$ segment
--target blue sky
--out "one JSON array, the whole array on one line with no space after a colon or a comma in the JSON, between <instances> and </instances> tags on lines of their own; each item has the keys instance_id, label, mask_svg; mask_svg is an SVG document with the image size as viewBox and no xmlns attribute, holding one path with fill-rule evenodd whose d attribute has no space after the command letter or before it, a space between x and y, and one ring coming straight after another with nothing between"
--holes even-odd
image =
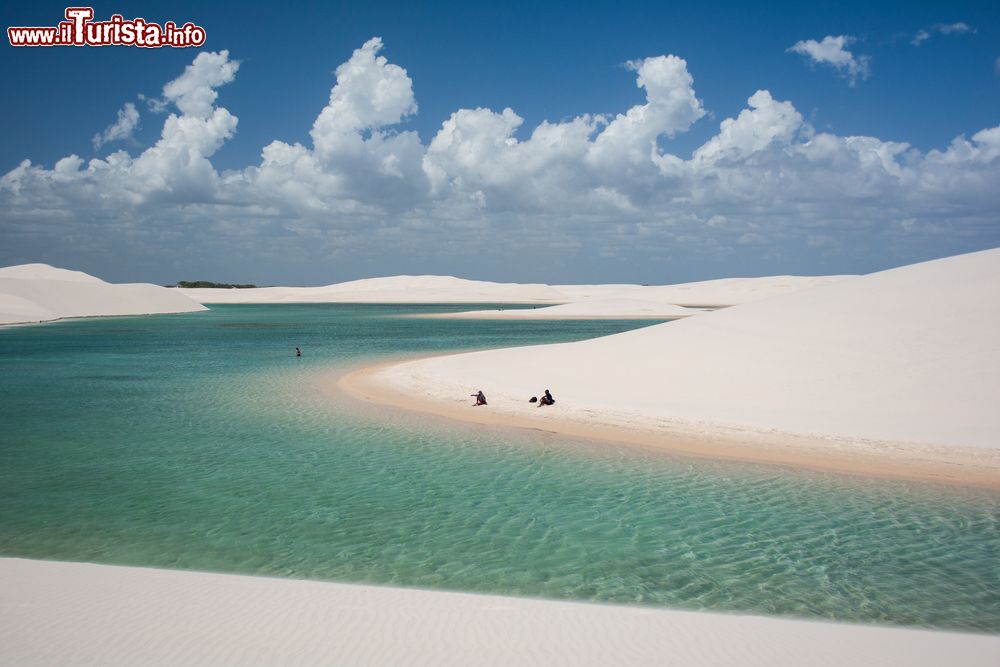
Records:
<instances>
[{"instance_id":1,"label":"blue sky","mask_svg":"<svg viewBox=\"0 0 1000 667\"><path fill-rule=\"evenodd\" d=\"M0 49L0 77L7 94L0 113L0 266L38 260L87 271L113 281L198 279L315 284L375 275L434 273L486 279L557 282L672 282L738 275L864 272L1000 244L1000 133L981 133L1000 125L1000 11L991 3L799 3L682 5L678 3L304 3L291 8L278 5L126 2L94 7L99 20L115 13L156 22L189 20L206 28L209 39L201 49L69 48ZM57 24L65 5L43 3L3 7L4 26ZM164 95L166 83L179 79L217 94L210 108L182 111L185 97ZM139 118L125 135L94 144L128 102ZM380 112L363 101L386 84L394 96ZM348 85L333 73L347 62L362 72ZM179 135L166 136L170 114L189 120ZM531 140L541 123L567 131ZM323 112L328 114L324 140L313 126ZM217 134L193 139L196 121ZM123 151L129 160L106 167L109 155ZM188 71L199 52L217 55ZM659 81L656 94L636 81ZM147 100L164 101L158 113Z\"/></svg>"}]
</instances>

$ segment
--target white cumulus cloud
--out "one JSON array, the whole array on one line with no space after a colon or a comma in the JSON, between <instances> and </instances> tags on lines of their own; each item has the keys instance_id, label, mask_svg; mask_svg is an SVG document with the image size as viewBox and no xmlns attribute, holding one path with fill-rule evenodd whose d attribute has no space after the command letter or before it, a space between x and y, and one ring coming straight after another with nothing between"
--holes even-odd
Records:
<instances>
[{"instance_id":1,"label":"white cumulus cloud","mask_svg":"<svg viewBox=\"0 0 1000 667\"><path fill-rule=\"evenodd\" d=\"M218 95L215 88L233 81L240 65L238 61L229 60L229 51L225 50L216 53L210 52L199 53L191 64L186 67L183 74L165 85L163 89L164 99L175 104L183 115L204 119L211 115Z\"/></svg>"},{"instance_id":2,"label":"white cumulus cloud","mask_svg":"<svg viewBox=\"0 0 1000 667\"><path fill-rule=\"evenodd\" d=\"M51 172L25 161L5 176L0 187L18 195L17 200L30 207L31 196L39 197L57 208L61 199L67 207L78 197L102 209L122 207L118 210L151 201L171 200L175 201L198 200L214 197L219 178L209 159L236 130L237 118L226 109L213 106L217 94L213 88L232 81L238 65L228 59L228 51L216 53L200 53L180 77L164 86L165 99L177 106L180 114L172 113L167 116L158 142L134 158L123 150L85 164L74 154L58 162L56 171ZM125 113L125 123L130 122L131 114Z\"/></svg>"},{"instance_id":3,"label":"white cumulus cloud","mask_svg":"<svg viewBox=\"0 0 1000 667\"><path fill-rule=\"evenodd\" d=\"M613 115L582 114L529 127L515 109L456 109L426 145L404 123L418 111L413 83L405 69L382 56L383 43L375 37L358 48L336 70L327 105L317 111L309 145L272 141L262 148L259 162L220 174L211 158L236 131L238 119L218 103L218 89L235 78L239 66L225 51L199 54L180 76L164 86L162 99L171 106L156 144L134 155L123 149L89 162L70 154L50 168L25 161L0 178L0 250L26 256L33 244L101 257L179 256L208 265L237 260L259 267L350 265L355 273L399 257L426 258L442 271L475 271L489 264L536 263L542 267L572 261L590 264L681 262L724 270L735 257L763 272L780 260L790 263L861 254L885 263L887 249L904 255L931 238L936 252L1000 244L996 213L1000 206L1000 126L980 130L927 153L902 142L816 131L791 102L759 89L686 158L671 142L706 115L685 60L669 54L630 62L637 89L635 103Z\"/></svg>"},{"instance_id":4,"label":"white cumulus cloud","mask_svg":"<svg viewBox=\"0 0 1000 667\"><path fill-rule=\"evenodd\" d=\"M351 58L336 69L337 84L331 90L329 101L314 123L311 134L317 153L323 158L328 158L342 151L356 151L362 148L360 131L394 125L418 110L412 87L412 82L404 69L388 62L384 56L377 55L383 47L381 38L372 38L352 54Z\"/></svg>"},{"instance_id":5,"label":"white cumulus cloud","mask_svg":"<svg viewBox=\"0 0 1000 667\"><path fill-rule=\"evenodd\" d=\"M279 206L289 203L288 193L298 193L292 208L296 214L358 212L373 214L389 210L397 212L410 206L424 196L428 188L422 165L424 149L417 134L411 131L396 132L393 127L418 111L410 79L405 70L379 54L384 45L378 37L369 40L335 70L336 82L331 90L328 103L319 113L311 129L312 147L275 141L264 148L261 163L229 177L229 182L242 198L263 198Z\"/></svg>"},{"instance_id":6,"label":"white cumulus cloud","mask_svg":"<svg viewBox=\"0 0 1000 667\"><path fill-rule=\"evenodd\" d=\"M693 80L683 59L675 56L658 56L627 64L636 74L636 85L645 92L646 101L610 118L585 114L560 123L541 122L524 141L513 136L524 120L510 108L497 112L487 109L462 109L452 114L428 146L423 166L437 193L456 193L514 210L607 211L634 210L649 194L650 187L657 179L658 137L671 137L686 130L705 113L694 91Z\"/></svg>"},{"instance_id":7,"label":"white cumulus cloud","mask_svg":"<svg viewBox=\"0 0 1000 667\"><path fill-rule=\"evenodd\" d=\"M92 140L95 150L108 143L130 138L138 125L139 119L139 113L134 104L128 101L118 112L116 122L109 126L102 132L95 135Z\"/></svg>"},{"instance_id":8,"label":"white cumulus cloud","mask_svg":"<svg viewBox=\"0 0 1000 667\"><path fill-rule=\"evenodd\" d=\"M787 145L805 125L802 117L790 102L777 102L767 90L760 90L748 99L748 108L741 111L736 119L726 119L721 123L719 132L694 152L694 162L701 164L713 163L723 160L738 162L773 145Z\"/></svg>"},{"instance_id":9,"label":"white cumulus cloud","mask_svg":"<svg viewBox=\"0 0 1000 667\"><path fill-rule=\"evenodd\" d=\"M837 36L828 35L818 42L812 39L799 41L787 50L805 56L815 63L832 67L840 73L853 87L858 79L864 80L868 78L870 71L870 57L865 55L856 56L850 51L845 48L856 40L852 37L843 35Z\"/></svg>"},{"instance_id":10,"label":"white cumulus cloud","mask_svg":"<svg viewBox=\"0 0 1000 667\"><path fill-rule=\"evenodd\" d=\"M949 24L936 24L928 28L918 30L911 40L911 44L915 46L919 46L931 38L934 33L946 35L951 35L972 34L976 33L976 29L964 22L957 22Z\"/></svg>"}]
</instances>

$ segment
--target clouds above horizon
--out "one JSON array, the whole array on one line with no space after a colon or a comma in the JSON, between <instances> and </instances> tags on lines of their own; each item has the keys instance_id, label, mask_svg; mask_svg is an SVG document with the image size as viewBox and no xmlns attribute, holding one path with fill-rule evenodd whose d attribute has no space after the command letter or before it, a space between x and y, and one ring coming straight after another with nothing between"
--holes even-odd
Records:
<instances>
[{"instance_id":1,"label":"clouds above horizon","mask_svg":"<svg viewBox=\"0 0 1000 667\"><path fill-rule=\"evenodd\" d=\"M139 113L134 104L128 101L118 112L116 122L109 126L102 132L95 135L91 141L96 151L105 144L131 138L138 125L139 119Z\"/></svg>"},{"instance_id":2,"label":"clouds above horizon","mask_svg":"<svg viewBox=\"0 0 1000 667\"><path fill-rule=\"evenodd\" d=\"M843 35L836 36L828 35L821 41L811 40L801 40L788 49L788 51L802 55L808 58L812 64L818 64L831 67L841 76L847 80L851 86L855 85L858 79L867 79L870 73L870 57L866 55L856 56L850 51L846 47L856 41L854 37Z\"/></svg>"},{"instance_id":3,"label":"clouds above horizon","mask_svg":"<svg viewBox=\"0 0 1000 667\"><path fill-rule=\"evenodd\" d=\"M977 30L964 22L956 22L949 24L936 24L928 28L918 30L910 41L913 46L919 46L930 38L935 33L946 35L974 34Z\"/></svg>"},{"instance_id":4,"label":"clouds above horizon","mask_svg":"<svg viewBox=\"0 0 1000 667\"><path fill-rule=\"evenodd\" d=\"M945 149L922 152L905 143L817 131L788 100L778 100L768 90L751 91L743 110L719 123L718 131L687 157L670 152L670 141L707 116L685 59L670 54L629 61L640 100L614 115L585 114L528 128L514 109L457 109L426 144L403 124L419 111L413 83L405 68L387 61L380 38L371 38L338 67L326 106L318 110L307 145L274 140L262 148L259 163L219 173L210 159L236 132L239 118L218 103L218 89L234 80L241 66L225 51L200 53L179 77L165 84L158 104L170 109L157 142L135 156L121 149L89 162L70 154L49 169L26 161L0 178L4 243L10 248L26 242L62 244L97 254L102 247L141 254L186 250L208 261L216 253L238 254L254 262L360 261L410 251L432 257L474 257L480 254L528 260L559 252L626 262L637 253L651 261L679 252L719 263L738 255L764 264L796 248L846 255L919 238L995 238L1000 207L1000 125L957 138ZM846 51L848 36L798 43L790 49L835 68L850 80L867 77L867 61ZM101 145L130 135L128 103L115 124L98 135Z\"/></svg>"}]
</instances>

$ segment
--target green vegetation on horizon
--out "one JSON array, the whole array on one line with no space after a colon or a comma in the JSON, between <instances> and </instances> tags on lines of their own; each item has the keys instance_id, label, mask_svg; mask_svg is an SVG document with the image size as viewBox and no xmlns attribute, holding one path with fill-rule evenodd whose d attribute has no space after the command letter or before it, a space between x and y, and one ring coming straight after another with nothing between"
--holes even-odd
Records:
<instances>
[{"instance_id":1,"label":"green vegetation on horizon","mask_svg":"<svg viewBox=\"0 0 1000 667\"><path fill-rule=\"evenodd\" d=\"M176 285L177 287L186 288L218 288L237 289L256 288L256 284L237 284L219 283L208 281L179 281Z\"/></svg>"}]
</instances>

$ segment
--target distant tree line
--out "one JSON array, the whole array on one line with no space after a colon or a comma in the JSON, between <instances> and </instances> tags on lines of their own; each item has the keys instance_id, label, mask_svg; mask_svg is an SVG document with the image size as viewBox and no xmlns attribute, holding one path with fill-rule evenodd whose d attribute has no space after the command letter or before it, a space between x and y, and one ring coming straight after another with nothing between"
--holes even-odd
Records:
<instances>
[{"instance_id":1,"label":"distant tree line","mask_svg":"<svg viewBox=\"0 0 1000 667\"><path fill-rule=\"evenodd\" d=\"M237 284L219 283L208 281L179 281L175 286L182 288L213 288L236 289L256 288L257 286L253 284Z\"/></svg>"}]
</instances>

